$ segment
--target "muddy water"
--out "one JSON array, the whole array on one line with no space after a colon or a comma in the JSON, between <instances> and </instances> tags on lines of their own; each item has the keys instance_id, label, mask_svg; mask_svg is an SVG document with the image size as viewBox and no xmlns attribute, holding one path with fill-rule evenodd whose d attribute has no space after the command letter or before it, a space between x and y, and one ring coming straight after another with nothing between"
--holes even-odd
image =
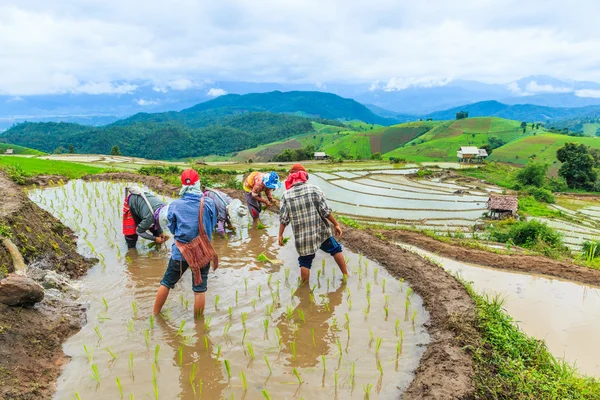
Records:
<instances>
[{"instance_id":1,"label":"muddy water","mask_svg":"<svg viewBox=\"0 0 600 400\"><path fill-rule=\"evenodd\" d=\"M595 343L600 335L600 288L575 283L537 275L502 271L480 266L464 263L441 257L412 246L400 244L400 246L431 258L441 264L443 268L453 273L457 273L465 279L472 282L476 290L492 295L499 294L505 299L504 308L527 334L545 341L554 356L563 358L576 366L581 373L592 376L600 377L600 347Z\"/></svg>"},{"instance_id":2,"label":"muddy water","mask_svg":"<svg viewBox=\"0 0 600 400\"><path fill-rule=\"evenodd\" d=\"M214 244L221 257L220 269L210 274L205 319L195 322L192 318L191 276L187 273L171 293L164 310L165 317L150 321L150 316L155 294L169 257L168 249L149 249L141 239L136 250L127 250L119 229L124 184L73 181L61 187L31 192L29 197L62 220L80 235L79 250L100 260L81 281L82 301L88 305L88 324L65 344L65 353L72 357L58 381L57 399L72 399L76 393L83 399L119 399L118 377L125 398L195 399L263 399L263 389L274 399L329 399L364 398L364 388L372 387L372 398L396 398L409 382L429 339L423 326L428 317L417 295L410 295L409 311L405 313L405 300L408 288L374 263L346 251L353 277L344 284L331 257L318 253L309 286L298 287L297 257L292 239L283 249L276 244L277 218L270 214L262 217L266 230L243 228L225 238L215 236ZM401 355L396 358L397 335L396 320L403 335ZM275 262L259 263L256 258L262 253ZM100 384L92 378L93 366L97 367ZM383 339L376 357L377 338ZM230 362L230 378L223 360ZM386 300L389 304L387 318L384 308ZM294 369L299 373L301 384L293 373ZM270 375L265 356L273 370ZM250 345L256 357L250 357ZM370 308L366 294L369 288ZM247 383L244 389L242 372ZM414 328L411 319L415 311Z\"/></svg>"}]
</instances>

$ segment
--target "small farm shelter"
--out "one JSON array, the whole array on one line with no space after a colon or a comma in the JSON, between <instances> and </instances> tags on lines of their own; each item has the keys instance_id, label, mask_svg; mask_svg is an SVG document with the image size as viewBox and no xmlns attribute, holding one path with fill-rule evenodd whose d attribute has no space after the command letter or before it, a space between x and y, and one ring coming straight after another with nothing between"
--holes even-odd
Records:
<instances>
[{"instance_id":1,"label":"small farm shelter","mask_svg":"<svg viewBox=\"0 0 600 400\"><path fill-rule=\"evenodd\" d=\"M6 148L5 154L14 154L14 149L10 148L8 148L7 150Z\"/></svg>"},{"instance_id":2,"label":"small farm shelter","mask_svg":"<svg viewBox=\"0 0 600 400\"><path fill-rule=\"evenodd\" d=\"M518 196L508 196L494 195L489 198L488 203L489 217L493 219L501 219L516 216L518 209Z\"/></svg>"},{"instance_id":3,"label":"small farm shelter","mask_svg":"<svg viewBox=\"0 0 600 400\"><path fill-rule=\"evenodd\" d=\"M480 161L484 159L488 156L486 149L479 149L474 146L462 146L457 152L457 157L459 162L467 162Z\"/></svg>"},{"instance_id":4,"label":"small farm shelter","mask_svg":"<svg viewBox=\"0 0 600 400\"><path fill-rule=\"evenodd\" d=\"M328 158L328 155L324 152L315 152L314 155L314 159L317 160L324 160Z\"/></svg>"}]
</instances>

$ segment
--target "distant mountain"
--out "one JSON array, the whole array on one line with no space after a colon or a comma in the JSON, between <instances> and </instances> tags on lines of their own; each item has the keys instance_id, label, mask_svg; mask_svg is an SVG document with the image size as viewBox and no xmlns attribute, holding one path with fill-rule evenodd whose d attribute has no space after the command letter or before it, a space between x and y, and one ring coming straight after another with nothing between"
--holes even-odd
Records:
<instances>
[{"instance_id":1,"label":"distant mountain","mask_svg":"<svg viewBox=\"0 0 600 400\"><path fill-rule=\"evenodd\" d=\"M431 118L435 120L445 120L454 119L458 111L469 111L469 117L497 117L515 120L533 122L541 122L577 117L593 116L600 115L600 105L571 108L564 108L540 106L529 104L506 105L496 101L485 101L476 103L464 105L445 110L427 114L422 118Z\"/></svg>"}]
</instances>

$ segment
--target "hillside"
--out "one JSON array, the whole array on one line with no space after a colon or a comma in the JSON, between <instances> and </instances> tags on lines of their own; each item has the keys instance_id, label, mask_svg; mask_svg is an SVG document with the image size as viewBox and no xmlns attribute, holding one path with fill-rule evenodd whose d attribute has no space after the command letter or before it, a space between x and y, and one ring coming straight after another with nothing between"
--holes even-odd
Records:
<instances>
[{"instance_id":1,"label":"hillside","mask_svg":"<svg viewBox=\"0 0 600 400\"><path fill-rule=\"evenodd\" d=\"M532 122L542 122L576 117L593 116L600 114L600 106L595 105L593 106L570 108L551 107L528 104L507 105L496 101L482 101L428 114L423 118L431 118L435 120L445 120L454 119L458 111L468 111L470 117L496 117L521 121Z\"/></svg>"},{"instance_id":2,"label":"hillside","mask_svg":"<svg viewBox=\"0 0 600 400\"><path fill-rule=\"evenodd\" d=\"M492 143L509 143L522 137L531 135L535 132L544 132L544 130L534 131L529 127L524 135L519 121L496 118L483 117L440 122L435 127L425 134L399 148L384 154L385 159L392 157L414 161L456 161L456 151L462 146L482 146L490 143L490 138Z\"/></svg>"},{"instance_id":3,"label":"hillside","mask_svg":"<svg viewBox=\"0 0 600 400\"><path fill-rule=\"evenodd\" d=\"M40 155L44 154L43 152L33 149L25 147L12 144L9 144L0 142L0 155L4 154L5 153L7 149L13 149L14 153L14 154L33 155Z\"/></svg>"}]
</instances>

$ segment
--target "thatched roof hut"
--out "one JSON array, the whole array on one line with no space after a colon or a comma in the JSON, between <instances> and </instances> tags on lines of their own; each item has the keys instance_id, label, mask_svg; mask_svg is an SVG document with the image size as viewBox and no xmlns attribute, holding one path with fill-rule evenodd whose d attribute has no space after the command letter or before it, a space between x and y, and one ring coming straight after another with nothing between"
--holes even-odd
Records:
<instances>
[{"instance_id":1,"label":"thatched roof hut","mask_svg":"<svg viewBox=\"0 0 600 400\"><path fill-rule=\"evenodd\" d=\"M490 217L495 218L502 218L516 215L518 210L518 196L494 195L489 198L488 203L488 208L490 212Z\"/></svg>"}]
</instances>

